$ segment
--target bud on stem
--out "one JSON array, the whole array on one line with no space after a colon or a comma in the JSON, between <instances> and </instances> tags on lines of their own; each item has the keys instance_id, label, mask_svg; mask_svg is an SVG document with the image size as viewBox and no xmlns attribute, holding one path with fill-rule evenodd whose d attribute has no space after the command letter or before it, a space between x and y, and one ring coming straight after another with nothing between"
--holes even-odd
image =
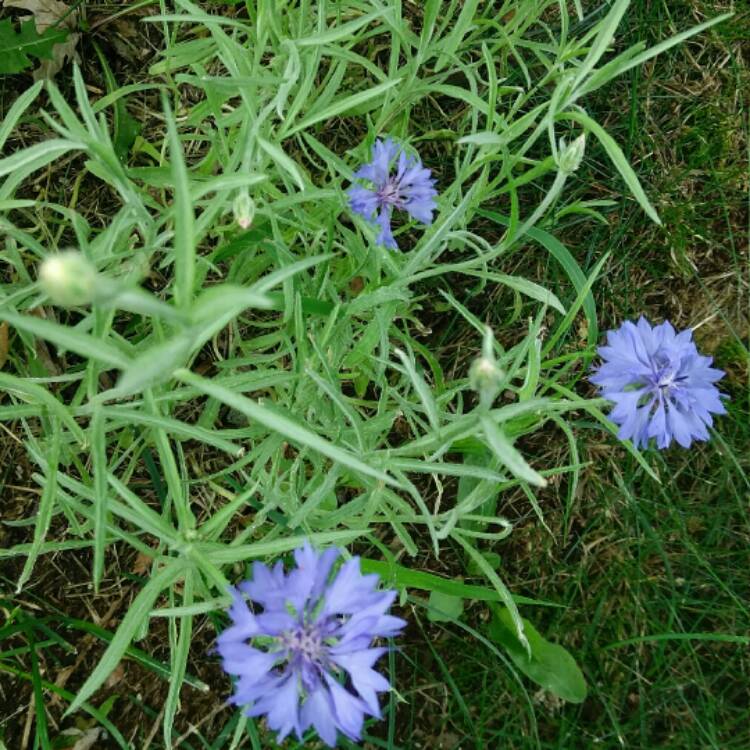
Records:
<instances>
[{"instance_id":1,"label":"bud on stem","mask_svg":"<svg viewBox=\"0 0 750 750\"><path fill-rule=\"evenodd\" d=\"M579 167L582 161L585 150L585 134L582 134L569 144L566 144L564 137L560 139L558 158L558 166L560 170L568 174L575 172Z\"/></svg>"},{"instance_id":2,"label":"bud on stem","mask_svg":"<svg viewBox=\"0 0 750 750\"><path fill-rule=\"evenodd\" d=\"M243 229L248 229L251 225L256 211L256 207L254 202L246 190L242 190L237 195L233 203L233 212L236 223Z\"/></svg>"},{"instance_id":3,"label":"bud on stem","mask_svg":"<svg viewBox=\"0 0 750 750\"><path fill-rule=\"evenodd\" d=\"M82 306L91 303L95 296L98 278L98 274L94 266L79 252L75 250L67 250L49 256L41 263L38 274L40 286L54 304L66 307Z\"/></svg>"},{"instance_id":4,"label":"bud on stem","mask_svg":"<svg viewBox=\"0 0 750 750\"><path fill-rule=\"evenodd\" d=\"M479 394L481 405L485 408L489 408L502 387L505 377L505 373L497 364L494 354L494 339L491 328L487 327L484 336L481 356L472 363L469 373L469 381L472 388Z\"/></svg>"}]
</instances>

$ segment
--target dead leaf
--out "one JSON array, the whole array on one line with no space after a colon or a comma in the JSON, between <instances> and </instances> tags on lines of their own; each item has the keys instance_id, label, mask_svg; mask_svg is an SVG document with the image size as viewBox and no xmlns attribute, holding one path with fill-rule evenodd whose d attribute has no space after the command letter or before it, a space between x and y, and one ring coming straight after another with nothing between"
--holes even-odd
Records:
<instances>
[{"instance_id":1,"label":"dead leaf","mask_svg":"<svg viewBox=\"0 0 750 750\"><path fill-rule=\"evenodd\" d=\"M123 679L125 672L124 666L121 661L108 677L105 682L105 686L110 689L114 687Z\"/></svg>"},{"instance_id":2,"label":"dead leaf","mask_svg":"<svg viewBox=\"0 0 750 750\"><path fill-rule=\"evenodd\" d=\"M46 343L43 339L37 338L34 342L36 355L38 360L51 376L61 375L61 371L55 361ZM29 309L30 314L45 320L49 318L43 307Z\"/></svg>"},{"instance_id":3,"label":"dead leaf","mask_svg":"<svg viewBox=\"0 0 750 750\"><path fill-rule=\"evenodd\" d=\"M78 10L74 11L65 3L58 0L4 0L5 8L16 8L29 11L34 20L37 31L40 35L53 25L70 31L65 41L55 45L52 53L54 57L50 60L42 60L39 67L34 71L34 79L51 78L61 69L67 60L79 61L76 48L80 35L76 30L78 26Z\"/></svg>"},{"instance_id":4,"label":"dead leaf","mask_svg":"<svg viewBox=\"0 0 750 750\"><path fill-rule=\"evenodd\" d=\"M59 670L55 679L55 685L59 688L65 688L67 682L75 669L75 665L70 665ZM62 699L58 693L53 693L49 699L49 705L52 706L62 705Z\"/></svg>"},{"instance_id":5,"label":"dead leaf","mask_svg":"<svg viewBox=\"0 0 750 750\"><path fill-rule=\"evenodd\" d=\"M141 552L139 552L132 567L131 572L136 575L145 575L150 569L153 562L153 558Z\"/></svg>"},{"instance_id":6,"label":"dead leaf","mask_svg":"<svg viewBox=\"0 0 750 750\"><path fill-rule=\"evenodd\" d=\"M100 728L91 728L84 731L77 728L71 728L62 732L61 735L77 738L74 744L70 750L90 750L96 747L99 741L106 738L106 731Z\"/></svg>"},{"instance_id":7,"label":"dead leaf","mask_svg":"<svg viewBox=\"0 0 750 750\"><path fill-rule=\"evenodd\" d=\"M9 331L7 322L2 322L0 325L0 368L1 370L7 360L9 343Z\"/></svg>"},{"instance_id":8,"label":"dead leaf","mask_svg":"<svg viewBox=\"0 0 750 750\"><path fill-rule=\"evenodd\" d=\"M64 19L63 26L71 28L69 21L72 16L78 15L72 12L69 6L59 0L5 0L4 5L6 6L29 11L34 17L38 33L42 33L52 26L54 26Z\"/></svg>"}]
</instances>

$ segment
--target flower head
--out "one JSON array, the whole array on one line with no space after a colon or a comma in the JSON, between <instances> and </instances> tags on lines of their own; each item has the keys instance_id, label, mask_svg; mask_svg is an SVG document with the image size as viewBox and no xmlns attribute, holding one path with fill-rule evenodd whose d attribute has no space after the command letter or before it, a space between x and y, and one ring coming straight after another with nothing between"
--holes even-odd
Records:
<instances>
[{"instance_id":1,"label":"flower head","mask_svg":"<svg viewBox=\"0 0 750 750\"><path fill-rule=\"evenodd\" d=\"M386 613L397 595L393 590L377 590L378 575L361 575L357 557L344 563L332 578L331 572L340 552L334 548L318 553L308 544L294 552L296 568L285 574L281 561L270 569L264 564L254 563L252 580L246 581L231 591L233 599L229 612L233 624L219 636L217 643L225 671L238 677L232 702L245 707L247 716L266 715L268 726L278 733L279 743L293 731L299 739L311 725L329 746L335 746L337 730L355 741L359 740L365 715L380 716L377 693L388 690L389 682L372 667L388 649L371 645L375 638L395 636L405 625L405 621ZM247 599L261 607L259 612L250 609Z\"/></svg>"},{"instance_id":2,"label":"flower head","mask_svg":"<svg viewBox=\"0 0 750 750\"><path fill-rule=\"evenodd\" d=\"M368 181L372 186L353 185L348 192L351 208L369 221L374 219L380 228L376 242L395 250L397 246L391 230L391 216L394 209L404 210L415 219L425 224L430 224L436 207L435 198L437 193L430 170L424 167L418 157L410 157L389 137L385 141L378 139L373 146L371 162L355 172L355 177Z\"/></svg>"},{"instance_id":3,"label":"flower head","mask_svg":"<svg viewBox=\"0 0 750 750\"><path fill-rule=\"evenodd\" d=\"M659 449L667 448L674 438L682 447L689 447L693 440L708 440L708 429L713 423L712 414L727 413L720 399L722 395L714 384L725 375L722 371L711 367L712 357L700 356L692 339L692 330L688 329L677 334L669 321L653 327L642 316L637 323L627 321L617 330L607 332L607 345L597 349L604 361L590 380L599 386L603 396L614 403L610 418L620 426L618 437L624 439L631 438L635 446L646 446L650 438L655 438Z\"/></svg>"}]
</instances>

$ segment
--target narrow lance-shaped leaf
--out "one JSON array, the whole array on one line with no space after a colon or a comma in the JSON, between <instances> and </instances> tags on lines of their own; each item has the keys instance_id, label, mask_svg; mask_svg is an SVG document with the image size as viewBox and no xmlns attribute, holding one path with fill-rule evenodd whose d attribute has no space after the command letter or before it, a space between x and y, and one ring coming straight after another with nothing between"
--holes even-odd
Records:
<instances>
[{"instance_id":1,"label":"narrow lance-shaped leaf","mask_svg":"<svg viewBox=\"0 0 750 750\"><path fill-rule=\"evenodd\" d=\"M94 542L93 577L94 591L98 592L104 569L104 561L106 534L107 496L108 491L106 446L105 417L100 407L96 406L94 410L91 426L91 445L94 479Z\"/></svg>"},{"instance_id":2,"label":"narrow lance-shaped leaf","mask_svg":"<svg viewBox=\"0 0 750 750\"><path fill-rule=\"evenodd\" d=\"M0 126L0 150L1 152L7 139L14 129L19 119L32 102L38 95L44 82L40 80L28 89L21 93L6 113Z\"/></svg>"},{"instance_id":3,"label":"narrow lance-shaped leaf","mask_svg":"<svg viewBox=\"0 0 750 750\"><path fill-rule=\"evenodd\" d=\"M183 309L189 309L192 299L195 276L195 251L194 218L189 181L182 148L177 131L175 120L168 102L165 96L164 108L167 125L174 186L174 244L175 266L175 295L177 306Z\"/></svg>"},{"instance_id":4,"label":"narrow lance-shaped leaf","mask_svg":"<svg viewBox=\"0 0 750 750\"><path fill-rule=\"evenodd\" d=\"M456 529L451 536L459 542L467 553L497 591L511 618L516 636L528 654L531 655L530 645L525 633L524 624L512 595L503 581L490 565L485 557L473 546L472 542L465 538L460 530Z\"/></svg>"},{"instance_id":5,"label":"narrow lance-shaped leaf","mask_svg":"<svg viewBox=\"0 0 750 750\"><path fill-rule=\"evenodd\" d=\"M734 15L730 12L718 16L677 34L645 50L643 42L639 42L602 66L593 71L586 81L579 86L575 93L576 100L588 94L605 84L614 78L635 67L639 67L652 58L683 42L690 37L701 33L711 27L727 20Z\"/></svg>"},{"instance_id":6,"label":"narrow lance-shaped leaf","mask_svg":"<svg viewBox=\"0 0 750 750\"><path fill-rule=\"evenodd\" d=\"M387 562L366 558L361 558L361 568L364 573L376 573L386 582L405 588L409 588L427 591L437 591L451 596L481 601L497 602L502 600L501 596L495 589L484 586L466 584L461 581L441 577L434 574L406 567L393 562ZM551 607L556 608L562 606L556 603L538 600L512 594L513 601L520 604Z\"/></svg>"},{"instance_id":7,"label":"narrow lance-shaped leaf","mask_svg":"<svg viewBox=\"0 0 750 750\"><path fill-rule=\"evenodd\" d=\"M27 554L22 572L19 578L16 591L20 592L32 573L38 555L42 552L46 536L52 516L58 487L57 480L57 474L60 449L60 428L57 419L53 419L53 430L50 442L43 489L37 513L33 540Z\"/></svg>"},{"instance_id":8,"label":"narrow lance-shaped leaf","mask_svg":"<svg viewBox=\"0 0 750 750\"><path fill-rule=\"evenodd\" d=\"M187 668L187 660L190 648L193 629L193 616L187 613L181 619L178 626L179 632L176 647L172 651L171 672L169 690L164 708L164 720L163 725L165 748L172 748L172 731L174 719L180 704L180 694ZM189 607L193 604L194 594L195 573L194 569L186 569L183 592L183 601L185 606Z\"/></svg>"},{"instance_id":9,"label":"narrow lance-shaped leaf","mask_svg":"<svg viewBox=\"0 0 750 750\"><path fill-rule=\"evenodd\" d=\"M288 137L297 132L304 130L317 123L340 115L374 100L382 99L385 92L397 85L401 80L397 78L386 82L344 98L318 112L313 112L283 135Z\"/></svg>"},{"instance_id":10,"label":"narrow lance-shaped leaf","mask_svg":"<svg viewBox=\"0 0 750 750\"><path fill-rule=\"evenodd\" d=\"M29 172L47 165L68 151L79 149L85 149L85 144L65 139L55 138L42 141L35 145L19 150L7 157L0 160L0 177L12 174L16 174L20 171L25 170Z\"/></svg>"},{"instance_id":11,"label":"narrow lance-shaped leaf","mask_svg":"<svg viewBox=\"0 0 750 750\"><path fill-rule=\"evenodd\" d=\"M21 315L13 311L0 309L0 319L6 320L11 326L52 342L59 347L76 353L84 357L93 359L119 369L125 369L129 363L129 358L110 342L81 332L73 328L32 316Z\"/></svg>"},{"instance_id":12,"label":"narrow lance-shaped leaf","mask_svg":"<svg viewBox=\"0 0 750 750\"><path fill-rule=\"evenodd\" d=\"M513 445L504 433L490 417L483 414L480 418L481 426L489 446L498 458L509 470L517 478L543 488L547 483L545 479L532 468L528 464L521 454Z\"/></svg>"},{"instance_id":13,"label":"narrow lance-shaped leaf","mask_svg":"<svg viewBox=\"0 0 750 750\"><path fill-rule=\"evenodd\" d=\"M572 86L573 91L582 80L583 81L609 47L614 37L615 32L631 0L615 0L605 18L601 21L598 32L585 58L579 68Z\"/></svg>"},{"instance_id":14,"label":"narrow lance-shaped leaf","mask_svg":"<svg viewBox=\"0 0 750 750\"><path fill-rule=\"evenodd\" d=\"M661 225L661 221L656 211L650 202L633 169L628 162L621 148L605 129L589 116L581 112L566 112L559 115L559 119L569 119L577 122L595 135L600 142L635 198L646 213L656 224Z\"/></svg>"},{"instance_id":15,"label":"narrow lance-shaped leaf","mask_svg":"<svg viewBox=\"0 0 750 750\"><path fill-rule=\"evenodd\" d=\"M305 189L305 180L300 169L294 160L285 153L281 147L259 136L257 140L263 151L285 172L290 175L301 191Z\"/></svg>"},{"instance_id":16,"label":"narrow lance-shaped leaf","mask_svg":"<svg viewBox=\"0 0 750 750\"><path fill-rule=\"evenodd\" d=\"M411 381L415 391L419 397L432 428L437 431L440 427L440 420L437 407L431 390L421 373L416 369L416 365L413 359L400 349L396 349L395 352L403 364L406 374Z\"/></svg>"},{"instance_id":17,"label":"narrow lance-shaped leaf","mask_svg":"<svg viewBox=\"0 0 750 750\"><path fill-rule=\"evenodd\" d=\"M252 420L261 424L271 431L279 434L295 443L308 447L347 467L355 472L367 475L392 485L399 486L397 481L383 471L373 468L349 452L332 444L324 438L289 418L256 402L186 370L181 370L174 374L179 380L196 388L207 395L211 396L244 414Z\"/></svg>"},{"instance_id":18,"label":"narrow lance-shaped leaf","mask_svg":"<svg viewBox=\"0 0 750 750\"><path fill-rule=\"evenodd\" d=\"M40 411L45 408L65 425L81 446L86 445L86 437L84 432L75 420L69 410L50 392L30 379L22 378L6 373L0 372L0 389L18 396L23 400L33 405Z\"/></svg>"}]
</instances>

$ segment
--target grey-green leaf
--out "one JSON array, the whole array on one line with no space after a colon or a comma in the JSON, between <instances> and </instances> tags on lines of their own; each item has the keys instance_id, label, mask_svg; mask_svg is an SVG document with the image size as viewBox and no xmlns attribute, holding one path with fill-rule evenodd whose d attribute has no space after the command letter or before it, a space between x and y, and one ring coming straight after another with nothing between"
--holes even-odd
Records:
<instances>
[{"instance_id":1,"label":"grey-green leaf","mask_svg":"<svg viewBox=\"0 0 750 750\"><path fill-rule=\"evenodd\" d=\"M483 415L480 419L481 425L489 446L498 458L517 478L543 488L547 484L546 480L529 465L521 454L513 445L503 432L489 416Z\"/></svg>"},{"instance_id":2,"label":"grey-green leaf","mask_svg":"<svg viewBox=\"0 0 750 750\"><path fill-rule=\"evenodd\" d=\"M186 370L182 370L175 374L179 380L196 388L207 395L211 396L242 413L250 419L293 442L310 448L347 467L355 472L367 475L394 486L399 486L398 482L386 473L369 465L348 451L338 447L319 435L286 416L255 401L227 389L210 380L205 379Z\"/></svg>"},{"instance_id":3,"label":"grey-green leaf","mask_svg":"<svg viewBox=\"0 0 750 750\"><path fill-rule=\"evenodd\" d=\"M563 119L572 119L594 134L603 146L613 164L617 169L633 195L648 216L658 225L662 223L655 209L649 200L635 173L618 144L601 125L587 115L581 112L567 112L559 116Z\"/></svg>"}]
</instances>

